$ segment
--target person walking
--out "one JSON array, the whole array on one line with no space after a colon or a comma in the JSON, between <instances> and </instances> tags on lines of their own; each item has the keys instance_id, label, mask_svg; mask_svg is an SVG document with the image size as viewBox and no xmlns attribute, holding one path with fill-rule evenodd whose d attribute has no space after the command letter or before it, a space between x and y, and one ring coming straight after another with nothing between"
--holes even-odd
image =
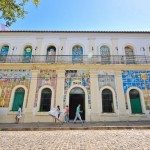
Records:
<instances>
[{"instance_id":1,"label":"person walking","mask_svg":"<svg viewBox=\"0 0 150 150\"><path fill-rule=\"evenodd\" d=\"M16 116L16 123L18 124L19 123L19 119L22 117L21 110L21 106L19 104L18 109Z\"/></svg>"},{"instance_id":2,"label":"person walking","mask_svg":"<svg viewBox=\"0 0 150 150\"><path fill-rule=\"evenodd\" d=\"M66 105L65 118L65 122L68 123L69 121L69 109L68 105Z\"/></svg>"},{"instance_id":3,"label":"person walking","mask_svg":"<svg viewBox=\"0 0 150 150\"><path fill-rule=\"evenodd\" d=\"M80 106L80 103L76 109L76 114L75 118L73 122L74 124L76 121L78 117L79 119L83 125L83 121L80 115L80 111L81 113L80 108L81 104Z\"/></svg>"},{"instance_id":4,"label":"person walking","mask_svg":"<svg viewBox=\"0 0 150 150\"><path fill-rule=\"evenodd\" d=\"M58 118L60 117L60 106L59 105L57 106Z\"/></svg>"}]
</instances>

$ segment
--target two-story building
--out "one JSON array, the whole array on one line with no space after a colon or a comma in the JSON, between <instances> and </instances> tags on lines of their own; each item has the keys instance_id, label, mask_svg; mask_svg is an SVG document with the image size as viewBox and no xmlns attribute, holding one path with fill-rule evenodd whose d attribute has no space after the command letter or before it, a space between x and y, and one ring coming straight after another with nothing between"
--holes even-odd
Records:
<instances>
[{"instance_id":1,"label":"two-story building","mask_svg":"<svg viewBox=\"0 0 150 150\"><path fill-rule=\"evenodd\" d=\"M62 112L64 110L66 105L69 105L70 110L70 120L73 120L75 116L75 110L78 104L81 104L81 110L83 110L82 117L85 121L116 121L139 120L148 120L150 116L150 32L136 32L88 31L1 31L0 34L0 123L15 122L15 117L19 104L22 108L23 118L22 116L21 122L50 122L54 120L48 115L48 111L59 104Z\"/></svg>"}]
</instances>

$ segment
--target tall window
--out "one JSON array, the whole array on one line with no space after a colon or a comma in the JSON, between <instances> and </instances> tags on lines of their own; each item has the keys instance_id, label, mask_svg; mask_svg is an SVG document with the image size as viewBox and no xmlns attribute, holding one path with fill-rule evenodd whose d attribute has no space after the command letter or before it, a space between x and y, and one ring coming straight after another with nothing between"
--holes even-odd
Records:
<instances>
[{"instance_id":1,"label":"tall window","mask_svg":"<svg viewBox=\"0 0 150 150\"><path fill-rule=\"evenodd\" d=\"M27 63L31 61L32 51L32 47L31 46L27 46L26 48L25 46L24 53L23 62Z\"/></svg>"},{"instance_id":2,"label":"tall window","mask_svg":"<svg viewBox=\"0 0 150 150\"><path fill-rule=\"evenodd\" d=\"M72 50L72 62L75 63L82 63L83 61L83 48L81 46L77 46L77 45L73 47Z\"/></svg>"},{"instance_id":3,"label":"tall window","mask_svg":"<svg viewBox=\"0 0 150 150\"><path fill-rule=\"evenodd\" d=\"M141 114L142 112L141 102L139 92L135 89L131 89L133 90L130 90L129 94L130 98L131 110L133 114Z\"/></svg>"},{"instance_id":4,"label":"tall window","mask_svg":"<svg viewBox=\"0 0 150 150\"><path fill-rule=\"evenodd\" d=\"M135 63L134 58L134 49L130 46L126 46L125 48L126 62L127 64L131 64Z\"/></svg>"},{"instance_id":5,"label":"tall window","mask_svg":"<svg viewBox=\"0 0 150 150\"><path fill-rule=\"evenodd\" d=\"M113 99L112 92L108 89L104 89L102 92L102 104L103 112L106 113L104 112L109 113L115 112L114 111Z\"/></svg>"},{"instance_id":6,"label":"tall window","mask_svg":"<svg viewBox=\"0 0 150 150\"><path fill-rule=\"evenodd\" d=\"M56 53L56 48L53 46L51 46L47 48L47 54L46 61L52 63L56 62L55 61Z\"/></svg>"},{"instance_id":7,"label":"tall window","mask_svg":"<svg viewBox=\"0 0 150 150\"><path fill-rule=\"evenodd\" d=\"M101 58L101 62L104 63L109 64L110 62L110 50L108 46L101 46L100 51Z\"/></svg>"},{"instance_id":8,"label":"tall window","mask_svg":"<svg viewBox=\"0 0 150 150\"><path fill-rule=\"evenodd\" d=\"M52 93L50 89L48 88L46 88L42 90L41 97L40 110L41 111L49 111L51 106L51 97Z\"/></svg>"},{"instance_id":9,"label":"tall window","mask_svg":"<svg viewBox=\"0 0 150 150\"><path fill-rule=\"evenodd\" d=\"M25 91L23 88L18 88L15 92L13 104L12 109L12 111L17 111L19 106L22 108L24 99Z\"/></svg>"},{"instance_id":10,"label":"tall window","mask_svg":"<svg viewBox=\"0 0 150 150\"><path fill-rule=\"evenodd\" d=\"M9 46L7 45L4 46L3 45L0 51L0 61L6 61L6 58L8 54L9 48Z\"/></svg>"}]
</instances>

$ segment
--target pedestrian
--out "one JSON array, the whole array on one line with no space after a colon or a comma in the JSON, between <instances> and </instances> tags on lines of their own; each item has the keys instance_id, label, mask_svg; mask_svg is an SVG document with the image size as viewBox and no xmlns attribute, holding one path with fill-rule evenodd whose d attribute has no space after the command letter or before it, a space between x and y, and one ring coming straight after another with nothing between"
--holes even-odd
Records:
<instances>
[{"instance_id":1,"label":"pedestrian","mask_svg":"<svg viewBox=\"0 0 150 150\"><path fill-rule=\"evenodd\" d=\"M81 104L80 106L80 103L76 109L76 115L73 123L75 123L78 117L79 119L83 125L83 121L80 115L80 111L81 113L80 108Z\"/></svg>"},{"instance_id":2,"label":"pedestrian","mask_svg":"<svg viewBox=\"0 0 150 150\"><path fill-rule=\"evenodd\" d=\"M55 119L55 124L56 122L56 120L60 122L62 125L63 123L59 118L61 112L60 111L60 106L59 105L55 108L53 108L47 113Z\"/></svg>"},{"instance_id":3,"label":"pedestrian","mask_svg":"<svg viewBox=\"0 0 150 150\"><path fill-rule=\"evenodd\" d=\"M58 104L57 108L58 114L58 119L60 116L60 106Z\"/></svg>"},{"instance_id":4,"label":"pedestrian","mask_svg":"<svg viewBox=\"0 0 150 150\"><path fill-rule=\"evenodd\" d=\"M69 109L68 105L66 105L65 118L65 122L68 123L69 121Z\"/></svg>"},{"instance_id":5,"label":"pedestrian","mask_svg":"<svg viewBox=\"0 0 150 150\"><path fill-rule=\"evenodd\" d=\"M19 104L18 109L16 116L16 123L19 123L19 119L22 117L21 110L21 106Z\"/></svg>"}]
</instances>

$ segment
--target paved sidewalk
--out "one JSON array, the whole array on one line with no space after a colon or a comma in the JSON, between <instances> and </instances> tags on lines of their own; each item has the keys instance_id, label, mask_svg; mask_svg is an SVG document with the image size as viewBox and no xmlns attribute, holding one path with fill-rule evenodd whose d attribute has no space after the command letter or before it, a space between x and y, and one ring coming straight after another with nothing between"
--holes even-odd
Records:
<instances>
[{"instance_id":1,"label":"paved sidewalk","mask_svg":"<svg viewBox=\"0 0 150 150\"><path fill-rule=\"evenodd\" d=\"M64 123L62 126L60 123L47 123L49 122L43 123L39 122L35 123L22 123L18 124L12 123L0 123L0 131L15 131L34 130L69 130L96 130L117 129L150 129L150 121L130 121L128 122L85 122L83 125L79 122L78 122L75 124L73 124L73 122L68 123Z\"/></svg>"},{"instance_id":2,"label":"paved sidewalk","mask_svg":"<svg viewBox=\"0 0 150 150\"><path fill-rule=\"evenodd\" d=\"M150 150L150 130L71 130L65 131L67 130L61 131L57 130L57 131L13 131L0 131L0 150Z\"/></svg>"}]
</instances>

